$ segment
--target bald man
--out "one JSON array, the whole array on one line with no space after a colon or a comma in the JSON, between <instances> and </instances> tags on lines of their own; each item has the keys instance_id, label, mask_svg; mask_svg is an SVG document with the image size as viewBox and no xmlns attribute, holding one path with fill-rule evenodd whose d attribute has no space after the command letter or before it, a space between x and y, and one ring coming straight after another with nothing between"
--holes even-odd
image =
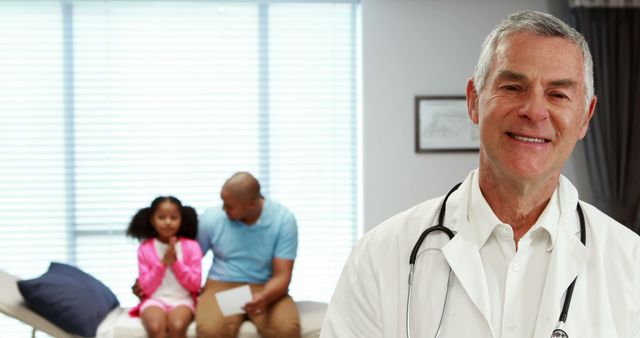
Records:
<instances>
[{"instance_id":1,"label":"bald man","mask_svg":"<svg viewBox=\"0 0 640 338\"><path fill-rule=\"evenodd\" d=\"M198 240L204 254L211 249L214 255L213 263L206 282L198 301L196 313L198 338L237 337L240 326L244 320L250 320L255 324L261 336L267 338L277 338L300 337L299 317L295 303L288 294L297 247L297 225L294 215L282 205L261 195L259 181L247 172L238 172L227 180L221 189L222 207L207 209L199 218ZM253 296L253 300L245 305L246 314L223 317L215 297L215 293L249 283Z\"/></svg>"}]
</instances>

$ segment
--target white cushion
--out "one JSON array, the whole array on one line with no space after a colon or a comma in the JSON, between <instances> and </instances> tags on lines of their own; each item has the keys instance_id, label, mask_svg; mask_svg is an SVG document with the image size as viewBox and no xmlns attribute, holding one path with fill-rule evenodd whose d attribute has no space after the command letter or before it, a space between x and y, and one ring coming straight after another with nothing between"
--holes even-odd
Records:
<instances>
[{"instance_id":1,"label":"white cushion","mask_svg":"<svg viewBox=\"0 0 640 338\"><path fill-rule=\"evenodd\" d=\"M146 338L146 334L143 326L139 318L133 318L128 315L128 309L118 308L111 313L103 322L98 330L98 338ZM327 308L327 304L318 302L302 301L296 302L300 316L301 326L301 336L304 338L314 338L319 337L321 325ZM250 321L245 321L242 325L238 337L241 338L259 338L256 328ZM190 338L197 338L195 321L188 327L187 336Z\"/></svg>"},{"instance_id":2,"label":"white cushion","mask_svg":"<svg viewBox=\"0 0 640 338\"><path fill-rule=\"evenodd\" d=\"M27 307L25 302L17 287L17 277L0 270L0 289L2 293L0 300L0 312L17 319L38 330L57 338L82 338L70 334L61 329ZM97 338L146 338L145 330L139 318L133 318L128 315L128 309L117 307L109 313L99 326L97 333ZM314 338L319 337L320 329L327 307L327 303L304 301L296 302L299 312L302 338ZM248 338L259 337L255 327L251 322L245 321L240 329L239 338ZM197 338L195 323L192 323L188 330L188 338Z\"/></svg>"}]
</instances>

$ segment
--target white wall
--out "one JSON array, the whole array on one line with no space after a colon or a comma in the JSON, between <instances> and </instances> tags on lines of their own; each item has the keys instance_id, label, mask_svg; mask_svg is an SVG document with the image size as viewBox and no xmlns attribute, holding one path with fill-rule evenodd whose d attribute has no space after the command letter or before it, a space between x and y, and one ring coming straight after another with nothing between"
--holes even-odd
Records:
<instances>
[{"instance_id":1,"label":"white wall","mask_svg":"<svg viewBox=\"0 0 640 338\"><path fill-rule=\"evenodd\" d=\"M414 95L464 95L466 82L472 74L484 37L503 17L518 10L527 9L547 11L546 0L362 0L362 57L363 173L363 207L365 232L390 216L426 199L446 193L454 183L462 180L468 172L477 166L478 152L414 154ZM571 178L580 175L584 160L581 156L576 164L571 160L565 173Z\"/></svg>"}]
</instances>

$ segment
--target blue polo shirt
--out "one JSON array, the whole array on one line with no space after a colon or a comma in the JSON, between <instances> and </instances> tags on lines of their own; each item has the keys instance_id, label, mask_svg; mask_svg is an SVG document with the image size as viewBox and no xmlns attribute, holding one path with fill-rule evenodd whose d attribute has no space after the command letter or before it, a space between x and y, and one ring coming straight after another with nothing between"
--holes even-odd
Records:
<instances>
[{"instance_id":1,"label":"blue polo shirt","mask_svg":"<svg viewBox=\"0 0 640 338\"><path fill-rule=\"evenodd\" d=\"M255 224L249 225L239 221L231 221L221 207L209 208L199 217L198 234L197 239L204 255L210 248L214 256L208 278L221 281L234 282L265 283L272 277L272 258L294 260L297 252L297 223L293 214L281 204L265 198L262 212L260 218Z\"/></svg>"}]
</instances>

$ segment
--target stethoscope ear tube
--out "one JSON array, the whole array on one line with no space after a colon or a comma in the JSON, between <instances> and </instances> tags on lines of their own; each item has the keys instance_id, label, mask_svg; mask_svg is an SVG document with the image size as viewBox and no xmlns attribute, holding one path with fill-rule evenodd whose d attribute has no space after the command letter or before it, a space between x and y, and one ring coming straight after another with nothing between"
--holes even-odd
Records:
<instances>
[{"instance_id":1,"label":"stethoscope ear tube","mask_svg":"<svg viewBox=\"0 0 640 338\"><path fill-rule=\"evenodd\" d=\"M412 291L415 268L415 262L420 248L424 240L428 234L434 231L441 231L447 234L450 240L454 237L454 233L448 228L444 226L444 217L446 210L447 201L451 194L460 186L462 182L460 182L453 187L446 195L440 209L438 219L438 223L422 232L422 233L414 246L410 255L410 271L408 279L407 304L406 309L406 330L407 338L411 338L410 321ZM440 336L441 327L446 309L448 294L448 290L450 283L452 272L450 268L447 283L447 290L445 294L445 299L437 332L436 337Z\"/></svg>"},{"instance_id":2,"label":"stethoscope ear tube","mask_svg":"<svg viewBox=\"0 0 640 338\"><path fill-rule=\"evenodd\" d=\"M446 233L451 240L454 236L454 233L446 227L438 225L436 225L427 229L422 233L412 251L410 257L410 265L414 266L417 256L418 252L422 243L429 233L436 231L441 231Z\"/></svg>"},{"instance_id":3,"label":"stethoscope ear tube","mask_svg":"<svg viewBox=\"0 0 640 338\"><path fill-rule=\"evenodd\" d=\"M453 187L446 195L440 209L437 224L425 230L420 236L413 248L410 257L409 264L414 266L417 256L418 252L424 240L428 234L434 231L441 231L446 233L451 240L454 236L454 233L448 228L444 226L444 216L446 212L446 207L447 201L450 196L462 183L462 181Z\"/></svg>"}]
</instances>

